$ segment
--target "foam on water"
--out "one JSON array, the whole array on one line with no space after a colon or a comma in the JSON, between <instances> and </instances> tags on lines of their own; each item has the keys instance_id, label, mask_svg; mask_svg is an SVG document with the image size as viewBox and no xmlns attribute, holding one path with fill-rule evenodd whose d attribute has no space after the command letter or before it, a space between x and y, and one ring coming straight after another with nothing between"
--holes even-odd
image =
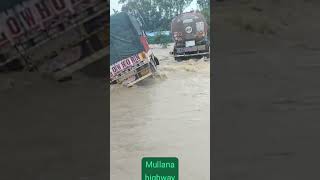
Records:
<instances>
[{"instance_id":1,"label":"foam on water","mask_svg":"<svg viewBox=\"0 0 320 180\"><path fill-rule=\"evenodd\" d=\"M210 104L209 100L210 94L210 62L203 59L194 59L178 62L169 54L170 48L166 49L155 47L153 50L156 57L158 57L160 64L158 73L152 78L145 79L131 88L127 88L120 85L111 86L111 176L113 180L120 179L140 179L141 169L141 158L145 156L174 156L178 157L181 164L180 175L181 179L188 180L200 179L209 180L209 143L210 133L209 129L210 119ZM203 164L199 167L197 164Z\"/></svg>"}]
</instances>

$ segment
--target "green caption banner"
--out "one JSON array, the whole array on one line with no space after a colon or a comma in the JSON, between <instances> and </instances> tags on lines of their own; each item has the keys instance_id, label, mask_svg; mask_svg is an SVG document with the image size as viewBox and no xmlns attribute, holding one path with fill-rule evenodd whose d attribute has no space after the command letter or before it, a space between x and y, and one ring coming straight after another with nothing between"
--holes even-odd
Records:
<instances>
[{"instance_id":1,"label":"green caption banner","mask_svg":"<svg viewBox=\"0 0 320 180\"><path fill-rule=\"evenodd\" d=\"M178 180L178 171L179 173L178 166L178 159L175 157L144 157L142 160L142 180Z\"/></svg>"}]
</instances>

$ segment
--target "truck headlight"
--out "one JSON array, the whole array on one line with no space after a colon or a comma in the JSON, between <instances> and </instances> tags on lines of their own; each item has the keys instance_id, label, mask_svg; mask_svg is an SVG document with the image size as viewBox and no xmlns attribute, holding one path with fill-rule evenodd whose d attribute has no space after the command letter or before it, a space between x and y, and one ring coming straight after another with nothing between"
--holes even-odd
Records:
<instances>
[{"instance_id":1,"label":"truck headlight","mask_svg":"<svg viewBox=\"0 0 320 180\"><path fill-rule=\"evenodd\" d=\"M147 58L146 54L144 52L140 52L142 53L139 53L139 58L143 61Z\"/></svg>"}]
</instances>

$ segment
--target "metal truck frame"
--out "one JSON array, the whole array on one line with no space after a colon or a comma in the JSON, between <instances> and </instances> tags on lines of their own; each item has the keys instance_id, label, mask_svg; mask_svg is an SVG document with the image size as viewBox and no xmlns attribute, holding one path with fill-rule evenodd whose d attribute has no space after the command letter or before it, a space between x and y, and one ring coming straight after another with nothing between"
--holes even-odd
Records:
<instances>
[{"instance_id":1,"label":"metal truck frame","mask_svg":"<svg viewBox=\"0 0 320 180\"><path fill-rule=\"evenodd\" d=\"M25 30L15 37L10 37L10 31L0 32L2 39L0 37L0 68L6 66L14 61L20 63L26 68L31 68L36 69L42 73L47 74L57 80L61 80L72 75L72 73L81 69L94 62L107 58L109 53L107 24L109 6L107 1L103 0L61 0L66 4L60 4L59 8L66 7L58 12L51 0L40 1L38 0L29 0L27 4L18 4L10 10L14 12L9 18L15 18L18 23L22 26L18 28ZM30 16L41 21L36 24L27 30L26 22L23 22L23 17L18 15L28 12ZM37 10L45 15L48 15L48 17L39 16ZM5 24L10 28L10 22L8 19ZM15 10L21 8L21 13ZM41 5L42 9L36 8ZM69 3L69 7L65 5ZM78 52L74 54L71 52Z\"/></svg>"},{"instance_id":2,"label":"metal truck frame","mask_svg":"<svg viewBox=\"0 0 320 180\"><path fill-rule=\"evenodd\" d=\"M122 84L126 86L127 87L131 87L135 84L149 77L154 75L157 72L156 67L159 63L156 57L152 54L149 55L149 57L144 53L146 52L142 52L138 54L139 58L133 66L131 66L111 77L110 78L111 84ZM112 69L116 67L118 65L112 65L110 69L110 72L114 71ZM127 61L127 59L131 59L135 57L134 56L126 59L123 61Z\"/></svg>"}]
</instances>

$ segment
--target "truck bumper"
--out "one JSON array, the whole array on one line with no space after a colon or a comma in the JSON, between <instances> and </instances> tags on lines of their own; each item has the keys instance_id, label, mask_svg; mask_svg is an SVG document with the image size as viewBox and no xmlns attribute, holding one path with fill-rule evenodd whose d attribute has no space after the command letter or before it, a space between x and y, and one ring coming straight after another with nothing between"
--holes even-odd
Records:
<instances>
[{"instance_id":1,"label":"truck bumper","mask_svg":"<svg viewBox=\"0 0 320 180\"><path fill-rule=\"evenodd\" d=\"M201 56L205 56L210 54L209 50L209 46L205 45L197 45L199 46L187 47L179 48L175 48L174 52L174 56L175 58L184 57Z\"/></svg>"},{"instance_id":2,"label":"truck bumper","mask_svg":"<svg viewBox=\"0 0 320 180\"><path fill-rule=\"evenodd\" d=\"M126 71L127 72L123 72L123 75L119 78L112 81L115 84L122 84L128 87L130 87L139 82L153 75L157 71L156 66L156 65L153 59L150 59L150 62L147 63L136 67Z\"/></svg>"},{"instance_id":3,"label":"truck bumper","mask_svg":"<svg viewBox=\"0 0 320 180\"><path fill-rule=\"evenodd\" d=\"M203 56L211 54L208 52L201 52L203 53L199 53L185 54L177 54L173 56L177 58L180 57L186 57L199 56Z\"/></svg>"}]
</instances>

